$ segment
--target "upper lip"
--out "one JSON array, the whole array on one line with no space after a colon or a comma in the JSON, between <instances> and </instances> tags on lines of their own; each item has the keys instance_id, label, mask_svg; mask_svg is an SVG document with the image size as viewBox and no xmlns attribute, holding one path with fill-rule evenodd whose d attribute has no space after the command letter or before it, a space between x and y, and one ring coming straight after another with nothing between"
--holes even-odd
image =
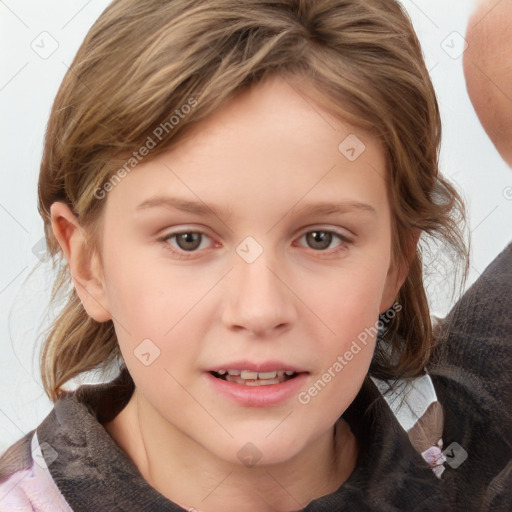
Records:
<instances>
[{"instance_id":1,"label":"upper lip","mask_svg":"<svg viewBox=\"0 0 512 512\"><path fill-rule=\"evenodd\" d=\"M273 371L293 371L296 373L308 372L300 367L279 361L266 361L262 362L246 361L233 361L235 362L225 363L212 367L207 371L213 372L217 372L220 370L249 370L249 371L261 373Z\"/></svg>"}]
</instances>

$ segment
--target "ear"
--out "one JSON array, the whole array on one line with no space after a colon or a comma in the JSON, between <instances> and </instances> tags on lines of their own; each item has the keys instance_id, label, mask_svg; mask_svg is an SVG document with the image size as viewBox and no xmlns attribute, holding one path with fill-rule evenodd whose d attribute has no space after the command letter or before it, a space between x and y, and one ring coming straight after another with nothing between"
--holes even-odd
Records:
<instances>
[{"instance_id":1,"label":"ear","mask_svg":"<svg viewBox=\"0 0 512 512\"><path fill-rule=\"evenodd\" d=\"M400 264L391 263L387 276L384 290L380 306L379 313L383 313L391 308L396 299L401 287L405 281L409 270L410 264L414 256L421 232L420 230L415 229L409 238L406 250L406 259Z\"/></svg>"},{"instance_id":2,"label":"ear","mask_svg":"<svg viewBox=\"0 0 512 512\"><path fill-rule=\"evenodd\" d=\"M61 202L56 202L51 205L51 223L53 232L60 246L67 261L75 289L88 315L98 322L106 322L112 318L109 310L102 270L99 256L88 246L85 232L78 220L67 205Z\"/></svg>"}]
</instances>

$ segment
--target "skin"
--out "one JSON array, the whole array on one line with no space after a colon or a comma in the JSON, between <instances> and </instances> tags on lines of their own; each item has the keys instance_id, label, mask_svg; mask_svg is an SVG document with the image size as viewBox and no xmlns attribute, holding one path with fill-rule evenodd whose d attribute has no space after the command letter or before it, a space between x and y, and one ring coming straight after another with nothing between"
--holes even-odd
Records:
<instances>
[{"instance_id":1,"label":"skin","mask_svg":"<svg viewBox=\"0 0 512 512\"><path fill-rule=\"evenodd\" d=\"M198 124L180 144L150 161L142 162L108 194L101 220L101 255L86 251L84 231L64 203L52 205L52 226L69 264L75 286L88 313L98 321L113 320L123 356L137 388L125 409L105 428L137 466L146 480L166 497L186 507L209 512L297 511L315 498L335 491L354 470L358 452L357 441L344 420L334 424L357 395L368 369L375 345L373 337L330 383L305 406L295 396L272 407L245 407L215 392L206 379L207 369L240 359L259 361L279 360L309 371L303 390L319 379L365 328L374 326L379 314L390 308L407 273L391 264L391 213L384 180L386 164L382 148L374 138L334 119L310 97L297 94L283 78L273 77L241 94L216 113ZM163 206L136 209L143 201L166 194L229 208L231 215L198 215ZM298 210L306 204L326 202L360 202L370 205L375 212L353 209L333 215L301 215ZM338 149L338 145L350 134L357 133L367 149L352 163ZM254 238L264 251L253 263L247 263L235 250L248 235ZM161 354L147 367L133 353L142 340L150 338ZM194 253L185 251L172 232L205 232ZM250 441L262 456L254 467L243 466L236 453ZM322 246L306 235L316 230L339 231L350 243L334 236Z\"/></svg>"},{"instance_id":2,"label":"skin","mask_svg":"<svg viewBox=\"0 0 512 512\"><path fill-rule=\"evenodd\" d=\"M479 3L468 24L466 36L468 47L464 55L464 71L469 95L478 116L485 130L504 160L512 167L512 10L512 2L508 0L484 0Z\"/></svg>"}]
</instances>

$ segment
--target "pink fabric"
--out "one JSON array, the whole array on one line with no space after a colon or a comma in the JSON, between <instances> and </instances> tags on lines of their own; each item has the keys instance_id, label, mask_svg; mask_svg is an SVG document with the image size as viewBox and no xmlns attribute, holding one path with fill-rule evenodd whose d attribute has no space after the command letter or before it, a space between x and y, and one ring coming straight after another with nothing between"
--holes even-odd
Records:
<instances>
[{"instance_id":1,"label":"pink fabric","mask_svg":"<svg viewBox=\"0 0 512 512\"><path fill-rule=\"evenodd\" d=\"M432 469L436 477L440 478L445 469L444 464L447 461L442 451L443 442L441 438L436 445L429 448L423 452L421 454L425 460L429 465Z\"/></svg>"},{"instance_id":2,"label":"pink fabric","mask_svg":"<svg viewBox=\"0 0 512 512\"><path fill-rule=\"evenodd\" d=\"M32 449L33 457L32 466L25 470L19 471L13 474L4 482L0 486L0 512L73 512L58 489L42 457L36 433L32 440ZM35 460L40 461L44 462L35 462Z\"/></svg>"}]
</instances>

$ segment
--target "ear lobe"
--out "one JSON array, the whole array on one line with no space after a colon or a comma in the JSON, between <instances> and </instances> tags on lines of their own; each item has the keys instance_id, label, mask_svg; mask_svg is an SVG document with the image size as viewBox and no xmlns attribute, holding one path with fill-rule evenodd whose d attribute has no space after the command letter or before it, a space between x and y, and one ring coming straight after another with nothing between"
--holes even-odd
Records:
<instances>
[{"instance_id":1,"label":"ear lobe","mask_svg":"<svg viewBox=\"0 0 512 512\"><path fill-rule=\"evenodd\" d=\"M51 219L52 229L67 261L74 287L88 315L98 322L105 322L111 319L100 261L97 253L90 248L87 242L86 234L76 217L67 205L61 202L56 202L51 205Z\"/></svg>"},{"instance_id":2,"label":"ear lobe","mask_svg":"<svg viewBox=\"0 0 512 512\"><path fill-rule=\"evenodd\" d=\"M405 261L400 262L398 265L393 262L390 266L387 277L384 291L381 302L379 313L383 313L391 308L396 299L401 287L406 280L411 262L414 256L421 232L420 230L415 229L409 238L409 242L407 247L407 251Z\"/></svg>"}]
</instances>

